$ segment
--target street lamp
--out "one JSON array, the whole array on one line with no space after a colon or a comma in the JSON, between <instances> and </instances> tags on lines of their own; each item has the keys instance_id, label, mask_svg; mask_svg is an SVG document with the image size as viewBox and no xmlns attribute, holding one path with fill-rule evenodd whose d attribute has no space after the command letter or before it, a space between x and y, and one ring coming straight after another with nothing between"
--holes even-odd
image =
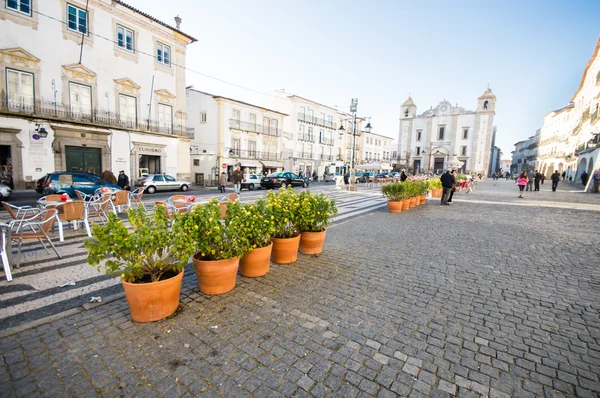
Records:
<instances>
[{"instance_id":1,"label":"street lamp","mask_svg":"<svg viewBox=\"0 0 600 398\"><path fill-rule=\"evenodd\" d=\"M426 151L424 150L420 153L422 154L421 169L421 173L425 172L426 170L425 166L426 166L425 162L427 161L426 155Z\"/></svg>"},{"instance_id":2,"label":"street lamp","mask_svg":"<svg viewBox=\"0 0 600 398\"><path fill-rule=\"evenodd\" d=\"M349 172L349 186L348 190L355 191L356 189L354 185L354 179L355 153L355 138L357 134L356 127L356 116L358 100L357 98L353 98L351 104L350 110L353 115L353 133L352 131L353 138L352 145L351 164ZM369 121L365 127L364 131L370 132L372 128L369 117ZM345 130L342 123L339 129L340 139L343 135Z\"/></svg>"}]
</instances>

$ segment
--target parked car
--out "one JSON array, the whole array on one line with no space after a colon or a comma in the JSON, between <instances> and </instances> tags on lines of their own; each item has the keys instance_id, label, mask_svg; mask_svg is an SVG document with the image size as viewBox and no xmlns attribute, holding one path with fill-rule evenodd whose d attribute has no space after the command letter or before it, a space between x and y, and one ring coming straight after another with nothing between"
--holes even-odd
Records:
<instances>
[{"instance_id":1,"label":"parked car","mask_svg":"<svg viewBox=\"0 0 600 398\"><path fill-rule=\"evenodd\" d=\"M395 179L400 179L401 175L399 172L393 172L390 174L390 178L391 177Z\"/></svg>"},{"instance_id":2,"label":"parked car","mask_svg":"<svg viewBox=\"0 0 600 398\"><path fill-rule=\"evenodd\" d=\"M188 181L178 180L171 176L166 174L148 174L147 176L139 180L135 183L135 187L144 187L144 191L149 194L153 194L157 191L180 190L184 192L188 191L191 184Z\"/></svg>"},{"instance_id":3,"label":"parked car","mask_svg":"<svg viewBox=\"0 0 600 398\"><path fill-rule=\"evenodd\" d=\"M354 183L359 183L363 174L362 172L355 172L354 179Z\"/></svg>"},{"instance_id":4,"label":"parked car","mask_svg":"<svg viewBox=\"0 0 600 398\"><path fill-rule=\"evenodd\" d=\"M389 172L382 172L378 173L375 177L376 178L390 178Z\"/></svg>"},{"instance_id":5,"label":"parked car","mask_svg":"<svg viewBox=\"0 0 600 398\"><path fill-rule=\"evenodd\" d=\"M36 187L35 189L37 193L42 194L43 194L44 188L44 186L48 177L50 174L49 173L47 174L36 181Z\"/></svg>"},{"instance_id":6,"label":"parked car","mask_svg":"<svg viewBox=\"0 0 600 398\"><path fill-rule=\"evenodd\" d=\"M244 174L241 184L241 189L245 188L250 190L254 190L256 188L260 189L261 187L261 177L255 174Z\"/></svg>"},{"instance_id":7,"label":"parked car","mask_svg":"<svg viewBox=\"0 0 600 398\"><path fill-rule=\"evenodd\" d=\"M300 178L297 174L287 171L281 172L274 172L267 176L263 177L260 183L261 187L268 189L271 189L283 187L292 186L308 187L308 182L305 178Z\"/></svg>"},{"instance_id":8,"label":"parked car","mask_svg":"<svg viewBox=\"0 0 600 398\"><path fill-rule=\"evenodd\" d=\"M374 178L374 173L372 172L364 172L359 178L359 182L373 182Z\"/></svg>"},{"instance_id":9,"label":"parked car","mask_svg":"<svg viewBox=\"0 0 600 398\"><path fill-rule=\"evenodd\" d=\"M51 194L59 194L66 193L72 198L78 198L74 190L77 190L89 195L93 195L98 188L110 188L120 190L119 186L107 182L103 180L98 176L94 174L81 172L57 172L53 173L49 173L41 183L42 185L42 192L44 195Z\"/></svg>"},{"instance_id":10,"label":"parked car","mask_svg":"<svg viewBox=\"0 0 600 398\"><path fill-rule=\"evenodd\" d=\"M12 193L12 189L9 186L2 184L0 186L0 200L9 198L10 197Z\"/></svg>"},{"instance_id":11,"label":"parked car","mask_svg":"<svg viewBox=\"0 0 600 398\"><path fill-rule=\"evenodd\" d=\"M338 180L336 179L340 179L342 178L341 174L337 173L327 173L324 179L325 182L334 182Z\"/></svg>"}]
</instances>

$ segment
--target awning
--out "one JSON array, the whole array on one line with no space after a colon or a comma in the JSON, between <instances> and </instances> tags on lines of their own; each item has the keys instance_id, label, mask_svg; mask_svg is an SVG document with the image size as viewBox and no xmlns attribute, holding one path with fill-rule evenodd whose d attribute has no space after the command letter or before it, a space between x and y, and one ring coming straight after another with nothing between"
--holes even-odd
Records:
<instances>
[{"instance_id":1,"label":"awning","mask_svg":"<svg viewBox=\"0 0 600 398\"><path fill-rule=\"evenodd\" d=\"M227 165L230 166L234 166L239 162L237 161L239 160L235 159L225 158L227 159L222 159L222 163Z\"/></svg>"},{"instance_id":2,"label":"awning","mask_svg":"<svg viewBox=\"0 0 600 398\"><path fill-rule=\"evenodd\" d=\"M258 167L262 167L261 163L259 161L253 160L240 160L240 163L242 167L253 167L257 168Z\"/></svg>"},{"instance_id":3,"label":"awning","mask_svg":"<svg viewBox=\"0 0 600 398\"><path fill-rule=\"evenodd\" d=\"M266 168L282 168L284 167L282 163L281 162L273 161L261 161L262 165Z\"/></svg>"}]
</instances>

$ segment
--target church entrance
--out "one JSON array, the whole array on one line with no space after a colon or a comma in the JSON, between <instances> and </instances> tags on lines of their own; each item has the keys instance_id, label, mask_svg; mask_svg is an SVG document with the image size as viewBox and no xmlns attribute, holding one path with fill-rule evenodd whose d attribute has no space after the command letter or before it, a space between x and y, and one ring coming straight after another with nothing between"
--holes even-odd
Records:
<instances>
[{"instance_id":1,"label":"church entrance","mask_svg":"<svg viewBox=\"0 0 600 398\"><path fill-rule=\"evenodd\" d=\"M434 171L436 174L440 174L443 172L444 164L444 159L443 157L441 158L435 158L434 165Z\"/></svg>"}]
</instances>

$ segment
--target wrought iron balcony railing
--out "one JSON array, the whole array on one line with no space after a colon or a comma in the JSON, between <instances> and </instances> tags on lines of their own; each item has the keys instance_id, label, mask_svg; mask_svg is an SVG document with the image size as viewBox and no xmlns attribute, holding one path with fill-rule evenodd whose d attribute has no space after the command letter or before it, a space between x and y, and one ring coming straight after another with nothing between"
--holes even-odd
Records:
<instances>
[{"instance_id":1,"label":"wrought iron balcony railing","mask_svg":"<svg viewBox=\"0 0 600 398\"><path fill-rule=\"evenodd\" d=\"M243 150L232 148L230 151L229 156L235 158L249 159L266 160L280 160L281 156L275 152L262 151L264 152L253 150Z\"/></svg>"},{"instance_id":2,"label":"wrought iron balcony railing","mask_svg":"<svg viewBox=\"0 0 600 398\"><path fill-rule=\"evenodd\" d=\"M328 145L333 146L334 144L334 139L326 138L321 138L320 143L324 145Z\"/></svg>"},{"instance_id":3,"label":"wrought iron balcony railing","mask_svg":"<svg viewBox=\"0 0 600 398\"><path fill-rule=\"evenodd\" d=\"M302 133L298 133L298 140L301 141L314 142L315 136L314 138L314 134Z\"/></svg>"},{"instance_id":4,"label":"wrought iron balcony railing","mask_svg":"<svg viewBox=\"0 0 600 398\"><path fill-rule=\"evenodd\" d=\"M259 133L274 136L281 136L281 129L270 127L272 126L263 126L259 124L255 123L246 122L235 119L230 119L230 128L251 132Z\"/></svg>"},{"instance_id":5,"label":"wrought iron balcony railing","mask_svg":"<svg viewBox=\"0 0 600 398\"><path fill-rule=\"evenodd\" d=\"M24 98L7 97L3 91L0 95L0 113L5 113L30 117L34 116L40 118L51 120L72 122L123 129L137 130L186 137L188 134L185 124L175 121L162 121L139 118L129 115L122 115L99 107L95 107L88 109L78 109L62 103L43 100L32 100Z\"/></svg>"},{"instance_id":6,"label":"wrought iron balcony railing","mask_svg":"<svg viewBox=\"0 0 600 398\"><path fill-rule=\"evenodd\" d=\"M302 152L300 153L299 153L298 157L304 159L313 159L313 153L311 152Z\"/></svg>"},{"instance_id":7,"label":"wrought iron balcony railing","mask_svg":"<svg viewBox=\"0 0 600 398\"><path fill-rule=\"evenodd\" d=\"M302 113L298 113L298 120L306 122L333 129L337 129L337 123L335 122L312 116Z\"/></svg>"},{"instance_id":8,"label":"wrought iron balcony railing","mask_svg":"<svg viewBox=\"0 0 600 398\"><path fill-rule=\"evenodd\" d=\"M321 154L320 157L321 160L330 161L334 160L333 159L333 155L323 154Z\"/></svg>"}]
</instances>

